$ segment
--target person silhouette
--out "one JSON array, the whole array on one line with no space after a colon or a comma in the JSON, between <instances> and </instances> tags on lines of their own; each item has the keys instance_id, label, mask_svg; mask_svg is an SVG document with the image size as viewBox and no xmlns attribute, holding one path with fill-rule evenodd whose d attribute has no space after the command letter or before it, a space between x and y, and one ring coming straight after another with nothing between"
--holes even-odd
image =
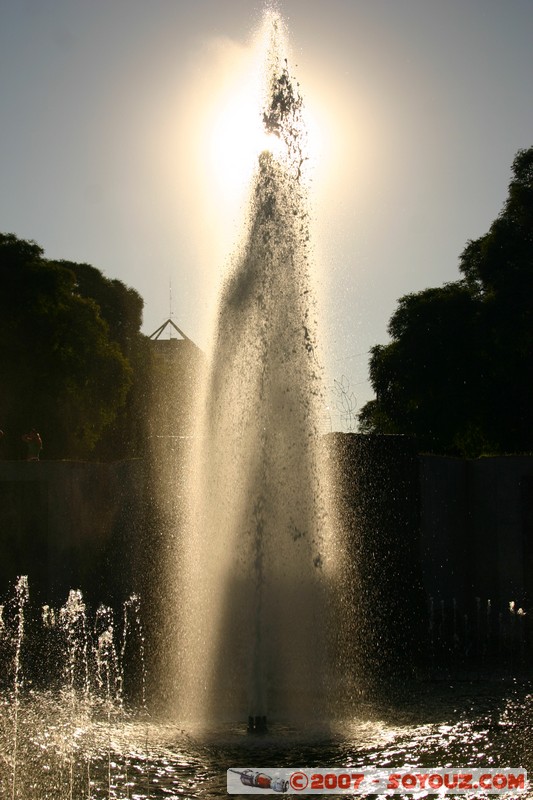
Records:
<instances>
[{"instance_id":1,"label":"person silhouette","mask_svg":"<svg viewBox=\"0 0 533 800\"><path fill-rule=\"evenodd\" d=\"M27 461L38 461L42 447L42 440L40 434L33 427L30 432L23 435L22 439L27 445Z\"/></svg>"}]
</instances>

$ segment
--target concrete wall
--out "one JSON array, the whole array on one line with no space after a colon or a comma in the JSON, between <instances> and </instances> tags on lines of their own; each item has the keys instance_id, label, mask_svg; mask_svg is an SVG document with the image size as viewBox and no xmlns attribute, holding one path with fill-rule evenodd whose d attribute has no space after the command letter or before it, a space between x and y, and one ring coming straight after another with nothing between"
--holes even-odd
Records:
<instances>
[{"instance_id":1,"label":"concrete wall","mask_svg":"<svg viewBox=\"0 0 533 800\"><path fill-rule=\"evenodd\" d=\"M427 605L423 591L419 544L420 540L419 523L420 486L416 443L405 436L367 436L356 434L331 434L326 437L334 462L336 497L340 525L348 537L347 547L351 565L350 579L352 590L350 603L356 623L351 633L355 641L355 671L368 690L383 689L388 679L410 674L420 649L420 629L427 615Z\"/></svg>"},{"instance_id":2,"label":"concrete wall","mask_svg":"<svg viewBox=\"0 0 533 800\"><path fill-rule=\"evenodd\" d=\"M427 596L448 603L455 599L459 607L478 597L505 606L512 600L533 613L533 456L505 456L468 461L434 456L417 456L414 443L403 437L366 437L353 434L333 434L326 437L338 462L338 491L347 527L352 531L355 550L362 553L364 591L376 608L383 599L382 614L389 615L389 604L412 584L417 592L419 579ZM107 463L56 461L26 462L0 461L0 598L5 596L17 575L29 574L32 594L45 602L63 601L69 588L82 588L104 603L127 594L157 580L164 557L164 531L174 524L176 511L153 499L154 467L142 461ZM159 497L180 494L170 486ZM357 539L354 532L364 524L364 537ZM169 478L175 487L177 482L175 464Z\"/></svg>"},{"instance_id":3,"label":"concrete wall","mask_svg":"<svg viewBox=\"0 0 533 800\"><path fill-rule=\"evenodd\" d=\"M23 574L29 576L31 597L41 602L60 602L65 600L70 588L81 588L96 600L107 602L130 592L134 583L134 552L141 539L145 522L146 486L144 464L140 461L106 463L55 461L30 462L0 461L0 596L5 596L16 577Z\"/></svg>"},{"instance_id":4,"label":"concrete wall","mask_svg":"<svg viewBox=\"0 0 533 800\"><path fill-rule=\"evenodd\" d=\"M420 456L420 499L421 550L424 584L428 595L448 601L454 597L460 606L477 597L503 606L512 601L533 611L533 456L507 456L467 460L430 456Z\"/></svg>"}]
</instances>

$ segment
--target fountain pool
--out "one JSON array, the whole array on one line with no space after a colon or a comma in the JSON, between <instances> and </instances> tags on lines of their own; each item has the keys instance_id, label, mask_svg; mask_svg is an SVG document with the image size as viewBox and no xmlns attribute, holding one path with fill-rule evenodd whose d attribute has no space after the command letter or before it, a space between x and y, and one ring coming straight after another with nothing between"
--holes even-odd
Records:
<instances>
[{"instance_id":1,"label":"fountain pool","mask_svg":"<svg viewBox=\"0 0 533 800\"><path fill-rule=\"evenodd\" d=\"M222 727L200 733L142 715L133 716L115 707L113 712L93 706L91 711L45 693L27 695L19 705L17 758L19 766L13 791L13 720L4 703L0 717L0 797L22 800L98 800L105 798L152 800L167 798L204 798L210 800L226 797L226 770L231 767L347 767L351 769L448 767L459 768L489 767L533 769L530 740L533 723L533 697L528 684L461 684L441 686L417 686L406 700L384 705L361 702L352 717L331 724L328 729L300 730L286 726L273 726L265 737L247 736L240 725Z\"/></svg>"}]
</instances>

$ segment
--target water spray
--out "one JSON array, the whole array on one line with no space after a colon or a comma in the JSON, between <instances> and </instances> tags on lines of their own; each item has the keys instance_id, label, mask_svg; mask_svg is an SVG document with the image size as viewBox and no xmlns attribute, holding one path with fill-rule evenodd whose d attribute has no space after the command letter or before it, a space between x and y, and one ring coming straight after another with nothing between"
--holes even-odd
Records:
<instances>
[{"instance_id":1,"label":"water spray","mask_svg":"<svg viewBox=\"0 0 533 800\"><path fill-rule=\"evenodd\" d=\"M244 707L249 715L247 734L260 735L267 732L266 712L297 718L306 713L320 714L326 702L326 658L316 659L316 652L329 653L325 570L317 570L330 533L326 519L326 490L317 424L322 377L316 354L316 320L311 263L307 183L303 168L307 155L302 95L283 54L287 50L278 16L269 17L270 43L265 59L264 93L256 111L266 134L281 142L281 153L261 152L248 203L245 234L221 289L191 472L191 506L177 548L183 576L180 629L174 673L180 676L177 705L180 718L198 720L209 726L216 718L240 719ZM235 575L235 553L239 559L239 571Z\"/></svg>"}]
</instances>

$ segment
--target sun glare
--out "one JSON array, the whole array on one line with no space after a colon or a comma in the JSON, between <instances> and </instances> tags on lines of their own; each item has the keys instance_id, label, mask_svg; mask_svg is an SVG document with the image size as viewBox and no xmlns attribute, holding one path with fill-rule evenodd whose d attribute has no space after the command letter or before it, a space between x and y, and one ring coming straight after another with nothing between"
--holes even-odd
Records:
<instances>
[{"instance_id":1,"label":"sun glare","mask_svg":"<svg viewBox=\"0 0 533 800\"><path fill-rule=\"evenodd\" d=\"M231 97L227 98L215 116L210 138L209 150L212 169L224 190L232 195L239 194L245 189L257 164L258 156L265 150L269 150L275 156L281 155L281 142L275 135L267 133L264 129L261 117L261 97L259 88L251 82L247 87L235 87Z\"/></svg>"},{"instance_id":2,"label":"sun glare","mask_svg":"<svg viewBox=\"0 0 533 800\"><path fill-rule=\"evenodd\" d=\"M211 168L224 192L234 197L241 194L247 187L258 162L258 156L264 151L268 151L276 158L283 159L284 145L278 136L265 130L262 120L260 87L251 82L245 88L236 86L230 96L221 104L214 117L209 144ZM315 116L305 108L304 117L306 132L306 159L314 167L320 160L323 149L323 137L321 128Z\"/></svg>"},{"instance_id":3,"label":"sun glare","mask_svg":"<svg viewBox=\"0 0 533 800\"><path fill-rule=\"evenodd\" d=\"M193 84L184 123L182 140L181 157L192 182L200 178L193 193L198 199L202 232L199 238L203 260L219 264L235 248L242 233L253 177L257 170L259 155L267 150L277 159L283 160L287 145L274 133L266 131L263 118L267 96L266 75L273 51L270 35L272 27L265 23L246 46L224 38L209 42L200 81ZM306 132L304 144L305 163L301 174L315 195L326 165L336 147L331 147L330 124L325 105L302 77L304 101L303 119ZM299 73L281 29L279 33L279 57L282 62L286 55L291 76Z\"/></svg>"},{"instance_id":4,"label":"sun glare","mask_svg":"<svg viewBox=\"0 0 533 800\"><path fill-rule=\"evenodd\" d=\"M268 88L265 83L267 64L272 58L284 58L288 50L281 19L276 12L270 11L265 16L264 23L253 39L249 46L236 49L228 44L226 60L223 56L219 65L218 90L213 91L207 145L207 151L211 174L220 187L227 201L233 199L242 200L258 162L259 155L266 150L276 158L283 159L286 146L275 133L265 131L263 113ZM304 102L304 122L306 126L305 157L313 164L318 162L322 145L319 124ZM277 41L273 46L272 36L275 28ZM280 48L275 55L275 47Z\"/></svg>"}]
</instances>

